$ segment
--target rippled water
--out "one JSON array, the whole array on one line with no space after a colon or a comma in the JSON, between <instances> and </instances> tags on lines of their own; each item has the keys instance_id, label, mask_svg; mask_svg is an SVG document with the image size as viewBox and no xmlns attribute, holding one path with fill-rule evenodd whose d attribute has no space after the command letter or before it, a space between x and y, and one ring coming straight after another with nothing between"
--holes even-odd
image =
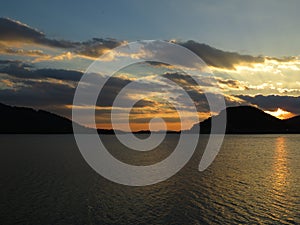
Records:
<instances>
[{"instance_id":1,"label":"rippled water","mask_svg":"<svg viewBox=\"0 0 300 225\"><path fill-rule=\"evenodd\" d=\"M129 187L116 184L106 180L97 174L85 163L78 150L72 135L0 135L0 224L227 224L300 224L300 135L230 135L226 137L221 150L213 164L204 172L197 172L198 165L205 145L206 137L202 138L192 159L178 174L161 183L145 187ZM144 154L134 154L115 144L113 136L104 136L103 140L113 148L112 153L121 160L136 164L149 164L164 158L172 151L178 135L168 135L165 142L159 148Z\"/></svg>"}]
</instances>

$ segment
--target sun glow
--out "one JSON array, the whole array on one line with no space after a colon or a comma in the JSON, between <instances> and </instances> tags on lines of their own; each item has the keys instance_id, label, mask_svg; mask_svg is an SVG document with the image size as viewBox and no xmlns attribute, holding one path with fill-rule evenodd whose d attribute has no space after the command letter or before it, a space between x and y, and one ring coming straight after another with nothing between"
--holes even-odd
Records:
<instances>
[{"instance_id":1,"label":"sun glow","mask_svg":"<svg viewBox=\"0 0 300 225\"><path fill-rule=\"evenodd\" d=\"M264 112L276 117L280 119L287 119L292 117L296 115L292 113L287 111L280 108L279 108L275 111L264 111Z\"/></svg>"}]
</instances>

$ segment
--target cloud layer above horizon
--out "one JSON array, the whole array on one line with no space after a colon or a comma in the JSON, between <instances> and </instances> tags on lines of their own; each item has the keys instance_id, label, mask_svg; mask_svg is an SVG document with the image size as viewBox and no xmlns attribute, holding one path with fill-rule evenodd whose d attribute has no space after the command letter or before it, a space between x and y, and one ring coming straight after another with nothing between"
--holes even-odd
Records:
<instances>
[{"instance_id":1,"label":"cloud layer above horizon","mask_svg":"<svg viewBox=\"0 0 300 225\"><path fill-rule=\"evenodd\" d=\"M110 38L94 38L90 40L79 42L68 40L60 40L49 38L44 33L21 22L7 18L0 18L0 102L15 105L19 105L43 109L58 113L64 116L70 117L70 108L75 90L77 84L89 64L105 53L118 46L127 43L127 41ZM258 106L264 110L274 111L278 108L284 109L294 114L300 114L299 104L300 80L300 60L298 56L286 56L282 58L262 55L256 56L242 54L218 49L192 40L186 41L169 40L173 42L187 48L203 59L215 76L216 85L224 94L228 106L246 104ZM99 125L104 124L104 129L109 127L107 117L111 101L117 91L132 81L137 74L147 73L151 75L159 75L177 82L186 87L199 109L199 118L203 119L210 115L207 109L205 97L199 88L195 88L193 83L187 75L169 66L156 63L144 63L131 68L122 70L109 84L97 108L98 113ZM135 129L144 128L143 124L147 124L150 115L154 113L161 113L165 119L170 124L170 129L175 129L178 124L175 113L173 108L164 106L153 98L145 98L134 107L132 121L137 124ZM159 93L162 88L171 92L176 91L165 86L161 83L157 83L157 89L153 89L153 93ZM150 80L146 80L139 85L150 85ZM133 97L124 95L124 102ZM108 54L107 60L114 60L114 57ZM100 104L107 101L107 104Z\"/></svg>"}]
</instances>

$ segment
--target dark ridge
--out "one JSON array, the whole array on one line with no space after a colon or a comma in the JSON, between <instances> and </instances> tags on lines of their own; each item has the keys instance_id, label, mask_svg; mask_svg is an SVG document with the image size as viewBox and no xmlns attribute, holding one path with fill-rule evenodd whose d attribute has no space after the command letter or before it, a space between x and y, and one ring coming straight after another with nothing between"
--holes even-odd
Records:
<instances>
[{"instance_id":1,"label":"dark ridge","mask_svg":"<svg viewBox=\"0 0 300 225\"><path fill-rule=\"evenodd\" d=\"M29 108L4 105L0 103L0 125L1 123L0 132L2 134L68 134L73 133L72 121L68 119L43 110L36 110ZM266 113L256 107L248 106L240 106L236 107L230 107L226 108L227 118L226 134L252 134L275 133L300 133L300 115L286 120L281 120ZM190 131L193 132L197 126L200 126L200 133L206 134L211 132L211 117L202 122L194 125ZM105 134L126 133L126 132L102 129L96 130L100 134ZM83 133L89 133L94 130L76 124L81 129ZM150 131L146 130L132 132L135 134L150 134ZM224 109L221 113L213 118L217 121L220 120L225 111ZM177 134L183 131L165 131L168 133L173 133ZM160 133L159 131L153 133Z\"/></svg>"},{"instance_id":2,"label":"dark ridge","mask_svg":"<svg viewBox=\"0 0 300 225\"><path fill-rule=\"evenodd\" d=\"M289 133L300 133L300 116L295 116L295 117L288 119L284 120L285 125Z\"/></svg>"},{"instance_id":3,"label":"dark ridge","mask_svg":"<svg viewBox=\"0 0 300 225\"><path fill-rule=\"evenodd\" d=\"M0 133L13 134L29 134L33 133L40 134L65 134L73 132L72 125L72 121L68 119L54 114L43 110L35 110L30 108L11 106L5 105L0 103L0 125L1 123Z\"/></svg>"},{"instance_id":4,"label":"dark ridge","mask_svg":"<svg viewBox=\"0 0 300 225\"><path fill-rule=\"evenodd\" d=\"M259 109L255 107L249 106L239 106L237 107L228 107L226 110L227 118L226 131L227 134L246 134L283 133L300 133L300 115L290 119L281 120L266 113ZM211 132L211 123L212 117L211 117L193 126L191 131L195 130L195 126L200 126L200 133L206 133L206 134ZM216 122L218 122L224 114L225 110L222 110L219 115L213 117ZM220 133L219 132L218 128L216 133Z\"/></svg>"}]
</instances>

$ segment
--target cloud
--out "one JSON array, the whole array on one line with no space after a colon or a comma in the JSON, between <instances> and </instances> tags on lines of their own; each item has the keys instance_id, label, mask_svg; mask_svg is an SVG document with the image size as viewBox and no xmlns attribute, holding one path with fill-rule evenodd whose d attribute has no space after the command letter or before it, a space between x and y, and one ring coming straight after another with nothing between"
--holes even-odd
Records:
<instances>
[{"instance_id":1,"label":"cloud","mask_svg":"<svg viewBox=\"0 0 300 225\"><path fill-rule=\"evenodd\" d=\"M250 104L253 104L265 110L274 111L278 109L276 108L281 108L295 114L300 114L300 109L299 105L300 101L300 97L298 95L297 97L293 96L267 95L265 96L263 95L250 96L244 95L238 95L240 96L235 96L237 97L244 100Z\"/></svg>"},{"instance_id":2,"label":"cloud","mask_svg":"<svg viewBox=\"0 0 300 225\"><path fill-rule=\"evenodd\" d=\"M204 62L213 67L226 69L231 70L235 70L237 65L243 65L251 67L254 64L258 64L258 63L262 64L266 61L274 61L280 63L291 62L297 60L297 57L292 56L279 58L276 57L262 56L243 55L236 52L230 52L221 50L202 43L200 43L190 40L186 42L179 42L177 43L187 48L192 51L205 61Z\"/></svg>"},{"instance_id":3,"label":"cloud","mask_svg":"<svg viewBox=\"0 0 300 225\"><path fill-rule=\"evenodd\" d=\"M194 78L196 77L193 77L187 74L176 72L171 73L167 72L162 75L165 78L169 79L179 85L186 89L191 89L189 88L200 86L198 85L205 86L211 86L213 85L210 81L205 79L205 77L201 77L201 79L199 75L197 81Z\"/></svg>"},{"instance_id":4,"label":"cloud","mask_svg":"<svg viewBox=\"0 0 300 225\"><path fill-rule=\"evenodd\" d=\"M4 47L4 48L0 46L0 54L7 54L23 56L36 57L44 57L49 55L45 54L42 50L28 50L17 48L8 48Z\"/></svg>"},{"instance_id":5,"label":"cloud","mask_svg":"<svg viewBox=\"0 0 300 225\"><path fill-rule=\"evenodd\" d=\"M92 40L81 42L76 42L68 40L60 40L48 38L44 33L21 22L7 18L0 18L0 54L11 54L35 57L40 57L40 60L63 60L67 59L69 60L77 57L81 57L93 60L104 54L109 50L128 42L119 40L112 38L93 38ZM191 50L205 61L208 65L213 67L234 70L236 65L249 65L257 63L263 63L267 60L273 60L279 62L289 62L295 60L295 57L286 57L280 58L264 56L257 56L245 55L234 52L230 52L217 49L205 44L199 43L191 40L184 42L174 42ZM36 50L16 49L15 43L21 44L35 44L48 47L64 49L67 51L59 56L52 56L46 55L40 50Z\"/></svg>"},{"instance_id":6,"label":"cloud","mask_svg":"<svg viewBox=\"0 0 300 225\"><path fill-rule=\"evenodd\" d=\"M40 108L47 109L51 111L55 111L57 107L58 108L68 104L72 104L75 88L73 88L68 85L58 83L54 83L43 81L39 81L37 82L28 80L24 80L22 83L22 87L15 89L0 89L0 102L6 103L12 105L19 105L36 108ZM9 79L10 83L15 82Z\"/></svg>"},{"instance_id":7,"label":"cloud","mask_svg":"<svg viewBox=\"0 0 300 225\"><path fill-rule=\"evenodd\" d=\"M82 72L73 70L57 69L35 69L31 66L33 65L23 63L19 61L0 60L0 73L3 73L16 78L25 79L42 79L51 78L64 81L79 81L83 74Z\"/></svg>"},{"instance_id":8,"label":"cloud","mask_svg":"<svg viewBox=\"0 0 300 225\"><path fill-rule=\"evenodd\" d=\"M238 80L228 79L223 79L219 77L216 77L216 79L218 83L219 88L225 91L229 89L232 90L247 90L251 89L243 82L242 82Z\"/></svg>"},{"instance_id":9,"label":"cloud","mask_svg":"<svg viewBox=\"0 0 300 225\"><path fill-rule=\"evenodd\" d=\"M77 42L66 40L60 40L48 38L44 33L38 30L18 21L7 18L0 18L0 53L5 54L15 54L22 55L35 56L42 56L42 52L35 50L28 50L16 49L7 47L7 45L11 46L15 43L28 44L35 44L49 47L67 49L67 50L76 54L92 58L97 58L108 50L116 47L125 42L110 38L105 39L103 38L93 38L92 40L83 42ZM46 57L45 60L56 60L50 57ZM60 58L56 58L57 61Z\"/></svg>"},{"instance_id":10,"label":"cloud","mask_svg":"<svg viewBox=\"0 0 300 225\"><path fill-rule=\"evenodd\" d=\"M0 67L1 65L16 64L20 64L27 65L25 63L19 60L12 60L6 59L8 60L1 60L0 58ZM28 64L27 64L28 66L30 65Z\"/></svg>"},{"instance_id":11,"label":"cloud","mask_svg":"<svg viewBox=\"0 0 300 225\"><path fill-rule=\"evenodd\" d=\"M75 52L78 54L95 58L97 58L101 55L103 54L110 49L112 49L120 45L125 42L110 38L105 39L101 38L93 38L92 40L80 43L76 48Z\"/></svg>"},{"instance_id":12,"label":"cloud","mask_svg":"<svg viewBox=\"0 0 300 225\"><path fill-rule=\"evenodd\" d=\"M7 89L15 88L16 87L16 83L11 81L12 80L6 79L1 79L0 82L6 86L7 87L9 88Z\"/></svg>"},{"instance_id":13,"label":"cloud","mask_svg":"<svg viewBox=\"0 0 300 225\"><path fill-rule=\"evenodd\" d=\"M143 99L139 101L133 106L137 108L152 107L157 106L157 102L156 102L152 100L147 100Z\"/></svg>"},{"instance_id":14,"label":"cloud","mask_svg":"<svg viewBox=\"0 0 300 225\"><path fill-rule=\"evenodd\" d=\"M210 66L229 69L235 69L234 65L245 63L245 64L258 63L263 63L264 61L264 57L260 56L242 55L238 53L234 52L228 52L217 49L205 44L198 43L194 41L190 40L190 41L178 43L179 44L187 48L192 51L196 54L201 58Z\"/></svg>"},{"instance_id":15,"label":"cloud","mask_svg":"<svg viewBox=\"0 0 300 225\"><path fill-rule=\"evenodd\" d=\"M18 21L7 18L0 18L0 39L1 41L12 42L17 42L21 41L27 43L32 43L49 46L51 47L66 48L70 48L75 47L76 43L68 41L51 39L47 38L44 33L41 32L29 26Z\"/></svg>"},{"instance_id":16,"label":"cloud","mask_svg":"<svg viewBox=\"0 0 300 225\"><path fill-rule=\"evenodd\" d=\"M186 91L194 101L198 110L205 115L210 114L209 106L204 92L210 95L209 91L215 86L224 91L225 95L215 95L216 100L224 96L227 106L234 106L244 104L251 104L270 111L280 108L300 115L299 103L300 97L294 97L290 95L299 95L299 85L298 81L299 67L299 59L295 57L276 58L267 56L254 56L219 50L210 46L192 41L177 43L191 50L205 61L217 75L214 79L200 75L196 81L194 76L189 76L171 65L155 62L148 62L151 68L141 65L136 69L127 69L128 76L124 73L109 79L99 96L97 103L97 115L104 121L109 121L111 107L120 90L133 81L137 81L137 85L133 86L120 97L122 105L118 107L121 114L133 102L140 99L134 106L131 112L136 123L142 123L152 115L161 115L171 121L169 115L174 114L174 105L179 106L189 114L190 110L186 105L186 100L181 94L178 87L176 88L169 82L156 77L168 78ZM40 31L18 21L0 17L0 54L4 55L4 59L11 57L24 59L28 61L12 60L0 60L0 102L15 105L20 105L49 110L70 117L70 108L65 106L72 104L76 84L81 78L84 73L74 70L45 68L37 70L34 63L44 61L52 61L73 60L77 58L93 60L106 53L110 50L126 42L110 38L94 38L88 41L78 42L67 40L58 40L50 38ZM111 60L116 56L108 54L107 60ZM139 55L124 55L124 57L139 57ZM169 105L165 104L165 95L168 99ZM105 75L97 76L101 79L105 79ZM249 96L260 93L264 95ZM30 61L34 64L25 63ZM289 96L278 96L284 94ZM224 72L229 72L226 76Z\"/></svg>"}]
</instances>

